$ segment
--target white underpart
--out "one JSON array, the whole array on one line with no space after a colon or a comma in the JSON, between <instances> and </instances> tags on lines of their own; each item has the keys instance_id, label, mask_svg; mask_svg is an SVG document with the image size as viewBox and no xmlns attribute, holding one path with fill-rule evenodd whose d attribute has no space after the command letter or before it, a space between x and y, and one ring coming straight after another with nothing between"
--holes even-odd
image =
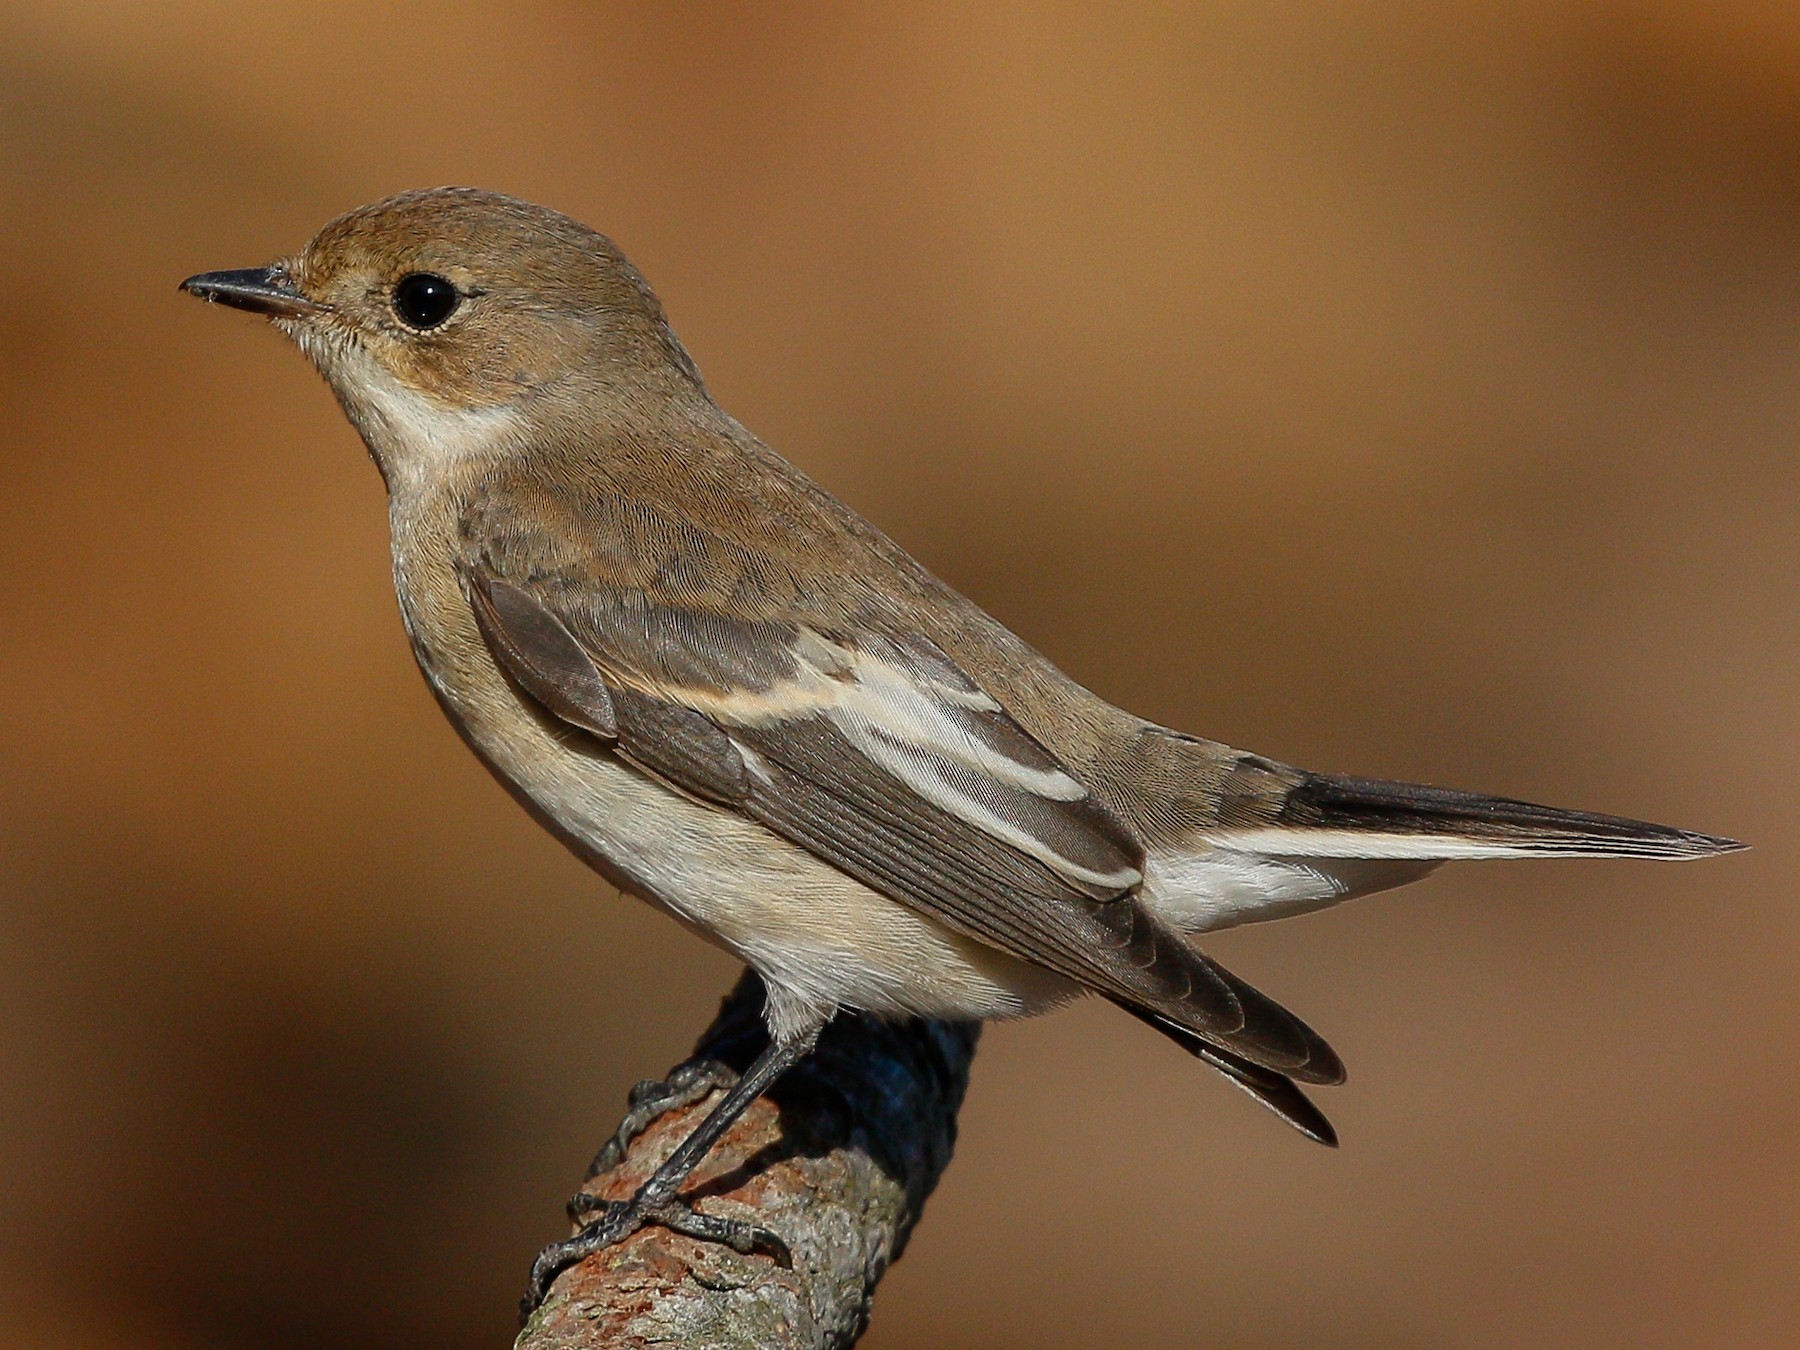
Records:
<instances>
[{"instance_id":1,"label":"white underpart","mask_svg":"<svg viewBox=\"0 0 1800 1350\"><path fill-rule=\"evenodd\" d=\"M804 633L795 653L802 658L801 676L756 693L728 694L683 690L680 698L725 725L755 727L819 715L830 721L859 752L934 805L1035 858L1065 876L1098 886L1123 889L1138 883L1142 874L1129 867L1101 873L1063 856L1044 841L1011 822L919 756L921 751L982 775L1008 789L1063 803L1085 798L1087 789L1063 770L1019 763L967 731L946 709L999 713L1000 705L981 692L954 688L923 676L895 660L833 644L813 633Z\"/></svg>"},{"instance_id":2,"label":"white underpart","mask_svg":"<svg viewBox=\"0 0 1800 1350\"><path fill-rule=\"evenodd\" d=\"M799 1005L823 1010L843 1005L879 1012L956 1017L1010 1017L1041 1011L1077 993L1070 983L964 938L855 881L815 856L776 838L754 822L686 800L610 759L571 757L559 747L521 756L517 735L483 745L543 808L630 877L629 888L751 963Z\"/></svg>"},{"instance_id":3,"label":"white underpart","mask_svg":"<svg viewBox=\"0 0 1800 1350\"><path fill-rule=\"evenodd\" d=\"M310 324L292 322L290 333L339 394L349 417L374 452L392 489L418 489L437 479L448 465L461 460L499 457L528 433L518 412L509 406L462 407L428 395L400 381L359 343Z\"/></svg>"}]
</instances>

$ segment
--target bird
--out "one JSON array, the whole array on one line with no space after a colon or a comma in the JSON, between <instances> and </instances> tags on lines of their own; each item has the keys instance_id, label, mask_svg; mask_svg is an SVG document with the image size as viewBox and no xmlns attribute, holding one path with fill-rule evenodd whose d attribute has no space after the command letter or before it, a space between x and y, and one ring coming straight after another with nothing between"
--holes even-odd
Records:
<instances>
[{"instance_id":1,"label":"bird","mask_svg":"<svg viewBox=\"0 0 1800 1350\"><path fill-rule=\"evenodd\" d=\"M338 216L296 253L262 267L202 273L180 283L193 296L267 316L318 368L387 486L395 584L406 634L432 694L474 753L545 827L604 877L747 963L764 982L767 1048L732 1082L668 1080L649 1110L725 1094L630 1200L591 1205L579 1232L539 1254L525 1306L541 1299L559 1270L649 1224L785 1258L778 1234L695 1210L678 1195L687 1175L749 1103L808 1053L837 1013L980 1020L1025 1017L1095 994L1157 1029L1312 1140L1335 1145L1334 1129L1303 1088L1342 1083L1343 1061L1301 1018L1203 954L1200 933L1313 910L1417 880L1448 860L1547 857L1697 858L1743 847L1734 840L1639 821L1418 784L1310 771L1141 719L1091 693L755 436L717 404L649 285L611 239L560 212L488 190L455 187L407 191Z\"/></svg>"}]
</instances>

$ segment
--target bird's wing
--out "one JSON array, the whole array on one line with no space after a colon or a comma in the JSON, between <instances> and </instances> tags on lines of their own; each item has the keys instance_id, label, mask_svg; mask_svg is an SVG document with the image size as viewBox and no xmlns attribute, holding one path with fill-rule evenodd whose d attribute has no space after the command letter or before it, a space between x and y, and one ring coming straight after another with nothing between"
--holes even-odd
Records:
<instances>
[{"instance_id":1,"label":"bird's wing","mask_svg":"<svg viewBox=\"0 0 1800 1350\"><path fill-rule=\"evenodd\" d=\"M1195 1057L1219 1071L1242 1090L1308 1138L1330 1147L1337 1147L1337 1134L1325 1115L1289 1076L1252 1062L1154 1014L1121 1003L1124 1010L1153 1028Z\"/></svg>"},{"instance_id":2,"label":"bird's wing","mask_svg":"<svg viewBox=\"0 0 1800 1350\"><path fill-rule=\"evenodd\" d=\"M476 551L465 559L462 577L490 650L523 691L565 722L602 738L624 760L686 793L756 820L872 888L965 934L1187 1028L1258 1065L1310 1081L1338 1081L1343 1068L1328 1046L1296 1018L1210 963L1136 901L1144 857L1139 843L1111 811L929 639L872 624L829 631L767 605L685 603L649 579L618 586L597 582L593 568L534 576Z\"/></svg>"}]
</instances>

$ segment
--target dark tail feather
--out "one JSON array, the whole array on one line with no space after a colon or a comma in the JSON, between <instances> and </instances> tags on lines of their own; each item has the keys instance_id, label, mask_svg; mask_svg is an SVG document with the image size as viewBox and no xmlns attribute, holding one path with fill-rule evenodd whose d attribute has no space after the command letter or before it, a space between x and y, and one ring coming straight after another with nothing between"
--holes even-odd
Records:
<instances>
[{"instance_id":1,"label":"dark tail feather","mask_svg":"<svg viewBox=\"0 0 1800 1350\"><path fill-rule=\"evenodd\" d=\"M1434 842L1446 845L1441 857L1526 855L1603 856L1680 859L1713 855L1744 848L1738 841L1625 818L1564 809L1424 785L1324 774L1307 774L1286 795L1273 826L1302 833L1343 834L1348 848L1360 837L1379 852L1353 852L1347 856L1431 856Z\"/></svg>"},{"instance_id":2,"label":"dark tail feather","mask_svg":"<svg viewBox=\"0 0 1800 1350\"><path fill-rule=\"evenodd\" d=\"M1232 1082L1308 1138L1331 1148L1338 1145L1336 1132L1324 1114L1287 1075L1263 1067L1217 1045L1155 1013L1121 1003L1117 1005L1169 1038L1183 1049L1224 1074Z\"/></svg>"}]
</instances>

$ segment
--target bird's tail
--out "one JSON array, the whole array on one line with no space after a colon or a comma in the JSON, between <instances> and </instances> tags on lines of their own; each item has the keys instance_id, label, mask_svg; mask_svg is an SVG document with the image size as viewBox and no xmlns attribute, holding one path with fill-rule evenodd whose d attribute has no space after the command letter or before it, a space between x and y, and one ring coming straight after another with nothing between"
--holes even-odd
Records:
<instances>
[{"instance_id":1,"label":"bird's tail","mask_svg":"<svg viewBox=\"0 0 1800 1350\"><path fill-rule=\"evenodd\" d=\"M1304 773L1276 799L1263 819L1221 820L1205 833L1211 842L1227 847L1288 856L1438 860L1534 856L1590 856L1685 859L1725 853L1746 847L1734 840L1621 817L1544 806L1518 800L1422 785L1341 775Z\"/></svg>"},{"instance_id":2,"label":"bird's tail","mask_svg":"<svg viewBox=\"0 0 1800 1350\"><path fill-rule=\"evenodd\" d=\"M1151 848L1139 902L1143 925L1153 938L1167 929L1188 933L1311 909L1415 879L1447 860L1516 857L1629 857L1684 860L1744 848L1733 840L1640 821L1416 784L1308 773L1208 742L1168 732L1156 755L1159 781L1171 787L1185 778L1203 786L1173 813L1186 825ZM1147 969L1179 964L1191 993L1185 1000L1150 997L1114 1000L1212 1066L1310 1138L1334 1143L1331 1127L1297 1084L1342 1082L1343 1066L1327 1044L1300 1020L1190 947L1184 963L1168 959L1164 944L1148 943L1162 961L1134 963Z\"/></svg>"}]
</instances>

